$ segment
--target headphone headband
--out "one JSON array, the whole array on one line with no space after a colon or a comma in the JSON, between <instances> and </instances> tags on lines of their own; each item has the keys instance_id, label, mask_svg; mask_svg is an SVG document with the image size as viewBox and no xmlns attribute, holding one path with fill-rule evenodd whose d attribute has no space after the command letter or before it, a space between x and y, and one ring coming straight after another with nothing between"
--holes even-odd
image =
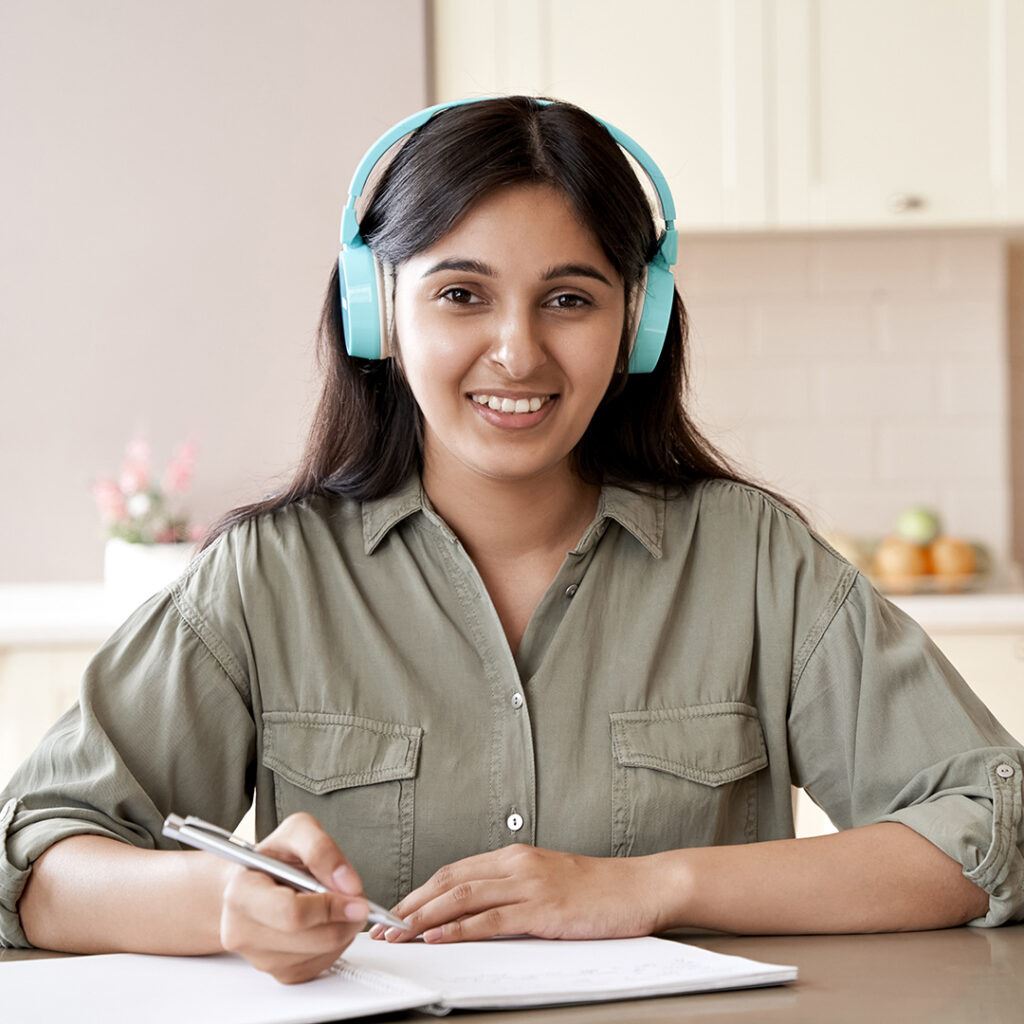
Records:
<instances>
[{"instance_id":1,"label":"headphone headband","mask_svg":"<svg viewBox=\"0 0 1024 1024\"><path fill-rule=\"evenodd\" d=\"M354 171L342 216L340 231L339 277L346 347L350 354L366 358L381 358L387 326L386 310L390 297L380 293L389 276L371 253L360 233L356 205L375 166L389 149L441 111L453 107L504 97L484 96L464 98L427 107L403 119L379 137L367 151ZM614 140L634 158L650 182L657 197L665 227L658 251L647 267L642 285L646 293L631 352L629 372L650 372L656 363L664 340L674 292L671 268L677 261L678 249L674 202L664 175L645 150L624 132L601 118L591 115L607 130ZM549 105L551 100L534 98L540 105Z\"/></svg>"}]
</instances>

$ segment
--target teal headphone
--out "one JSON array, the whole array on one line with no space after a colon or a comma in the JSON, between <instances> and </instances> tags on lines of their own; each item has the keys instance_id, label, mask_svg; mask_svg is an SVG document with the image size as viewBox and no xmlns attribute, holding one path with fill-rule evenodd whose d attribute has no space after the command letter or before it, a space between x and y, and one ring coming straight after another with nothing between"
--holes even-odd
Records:
<instances>
[{"instance_id":1,"label":"teal headphone","mask_svg":"<svg viewBox=\"0 0 1024 1024\"><path fill-rule=\"evenodd\" d=\"M486 96L467 98L426 108L402 120L382 135L365 154L354 173L341 222L339 264L339 282L344 334L348 353L359 358L380 359L385 357L382 341L387 335L390 312L390 269L382 265L360 234L355 207L376 164L393 145L418 128L439 111L452 107L494 98ZM649 155L625 133L600 118L596 118L609 132L618 144L633 156L648 177L658 197L665 231L657 253L647 265L639 290L644 294L642 311L638 319L634 313L628 373L648 373L654 369L663 346L674 296L674 282L671 270L677 259L678 247L673 199L664 176ZM553 101L538 99L538 103L547 104Z\"/></svg>"}]
</instances>

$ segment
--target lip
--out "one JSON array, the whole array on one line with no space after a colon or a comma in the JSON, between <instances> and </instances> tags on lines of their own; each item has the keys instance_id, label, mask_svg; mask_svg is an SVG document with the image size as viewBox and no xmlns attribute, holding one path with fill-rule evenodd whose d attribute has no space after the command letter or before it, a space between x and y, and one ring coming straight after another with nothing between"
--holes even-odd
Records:
<instances>
[{"instance_id":1,"label":"lip","mask_svg":"<svg viewBox=\"0 0 1024 1024\"><path fill-rule=\"evenodd\" d=\"M527 429L541 423L549 414L551 409L558 401L557 396L548 400L536 412L515 414L511 413L503 413L492 409L488 406L476 402L467 395L466 400L475 410L478 415L491 425L508 430L518 430ZM477 392L481 394L493 394L497 397L514 397L511 395L503 395L499 392Z\"/></svg>"},{"instance_id":2,"label":"lip","mask_svg":"<svg viewBox=\"0 0 1024 1024\"><path fill-rule=\"evenodd\" d=\"M531 392L518 392L502 389L494 389L480 388L465 392L467 396L476 394L492 396L502 398L516 399L538 397L557 397L557 393Z\"/></svg>"}]
</instances>

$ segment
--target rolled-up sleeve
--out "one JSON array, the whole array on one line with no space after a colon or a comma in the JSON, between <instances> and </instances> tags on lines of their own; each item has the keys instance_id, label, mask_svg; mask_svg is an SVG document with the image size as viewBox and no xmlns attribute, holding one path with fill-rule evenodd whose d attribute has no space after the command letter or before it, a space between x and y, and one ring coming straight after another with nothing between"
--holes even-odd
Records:
<instances>
[{"instance_id":1,"label":"rolled-up sleeve","mask_svg":"<svg viewBox=\"0 0 1024 1024\"><path fill-rule=\"evenodd\" d=\"M0 947L31 948L22 927L17 905L34 862L53 843L76 834L97 834L144 848L183 849L178 843L161 835L167 813L194 814L233 828L249 809L253 791L255 739L247 668L199 611L190 594L211 596L222 556L200 556L204 564L141 604L102 645L84 669L77 701L54 724L0 792Z\"/></svg>"},{"instance_id":2,"label":"rolled-up sleeve","mask_svg":"<svg viewBox=\"0 0 1024 1024\"><path fill-rule=\"evenodd\" d=\"M840 830L884 821L903 822L962 865L963 875L990 895L987 914L965 923L986 928L1024 919L1024 820L1022 814L1024 747L998 721L919 624L882 595L858 571L815 647L794 670L788 717L791 773L794 785L801 786Z\"/></svg>"}]
</instances>

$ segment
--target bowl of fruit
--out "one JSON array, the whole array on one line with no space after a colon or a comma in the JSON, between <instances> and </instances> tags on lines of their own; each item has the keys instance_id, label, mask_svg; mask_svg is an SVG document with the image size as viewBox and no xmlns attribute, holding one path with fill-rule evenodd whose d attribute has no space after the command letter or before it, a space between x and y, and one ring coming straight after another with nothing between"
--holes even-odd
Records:
<instances>
[{"instance_id":1,"label":"bowl of fruit","mask_svg":"<svg viewBox=\"0 0 1024 1024\"><path fill-rule=\"evenodd\" d=\"M939 516L933 509L912 506L898 516L893 530L880 538L860 538L836 532L822 535L838 552L854 564L869 578L879 591L898 594L955 593L977 590L985 584L991 572L991 553L984 544L945 533Z\"/></svg>"}]
</instances>

